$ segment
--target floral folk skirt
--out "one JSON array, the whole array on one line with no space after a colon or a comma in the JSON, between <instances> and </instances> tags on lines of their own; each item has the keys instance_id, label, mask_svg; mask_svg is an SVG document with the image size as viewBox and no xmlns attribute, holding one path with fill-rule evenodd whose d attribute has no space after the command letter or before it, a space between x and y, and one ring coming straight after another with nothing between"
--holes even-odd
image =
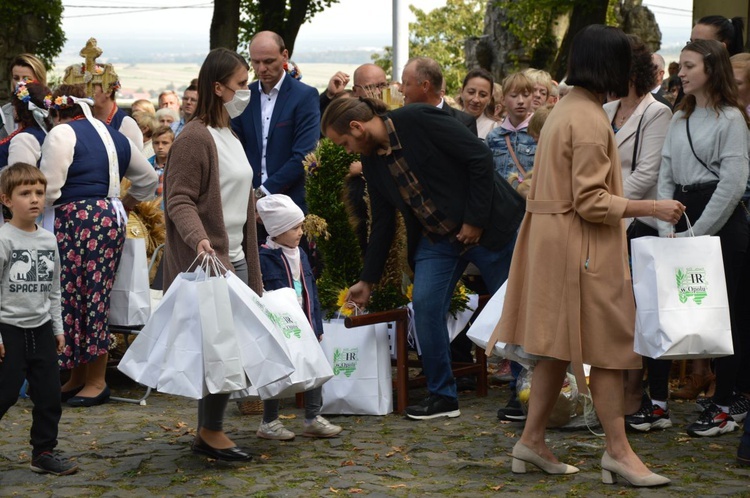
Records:
<instances>
[{"instance_id":1,"label":"floral folk skirt","mask_svg":"<svg viewBox=\"0 0 750 498\"><path fill-rule=\"evenodd\" d=\"M55 208L55 231L60 255L61 269L62 320L65 339L65 348L59 357L61 369L71 369L81 364L85 364L108 352L110 341L108 321L110 295L125 239L125 219L122 226L118 225L116 212L111 202L105 199L75 201Z\"/></svg>"}]
</instances>

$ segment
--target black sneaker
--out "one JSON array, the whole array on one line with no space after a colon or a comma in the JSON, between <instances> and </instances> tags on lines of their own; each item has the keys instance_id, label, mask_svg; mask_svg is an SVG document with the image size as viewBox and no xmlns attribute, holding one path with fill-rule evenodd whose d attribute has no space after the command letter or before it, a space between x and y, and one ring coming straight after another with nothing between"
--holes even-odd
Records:
<instances>
[{"instance_id":1,"label":"black sneaker","mask_svg":"<svg viewBox=\"0 0 750 498\"><path fill-rule=\"evenodd\" d=\"M74 473L78 470L78 465L70 460L62 457L58 453L49 452L44 452L33 458L30 466L31 470L38 473L47 473L57 475L68 475Z\"/></svg>"},{"instance_id":2,"label":"black sneaker","mask_svg":"<svg viewBox=\"0 0 750 498\"><path fill-rule=\"evenodd\" d=\"M734 394L731 401L729 413L735 422L741 422L745 419L750 408L750 400L741 394Z\"/></svg>"},{"instance_id":3,"label":"black sneaker","mask_svg":"<svg viewBox=\"0 0 750 498\"><path fill-rule=\"evenodd\" d=\"M687 427L687 433L691 436L697 437L714 436L734 431L738 428L738 424L734 420L729 414L724 412L715 404L711 403L703 412L699 417L697 421Z\"/></svg>"},{"instance_id":4,"label":"black sneaker","mask_svg":"<svg viewBox=\"0 0 750 498\"><path fill-rule=\"evenodd\" d=\"M625 416L626 429L628 429L643 432L648 432L651 428L652 422L651 417L653 409L652 402L648 395L645 392L642 396L640 408L635 413Z\"/></svg>"},{"instance_id":5,"label":"black sneaker","mask_svg":"<svg viewBox=\"0 0 750 498\"><path fill-rule=\"evenodd\" d=\"M710 397L700 397L696 399L695 408L696 406L697 411L702 413L712 402L712 398Z\"/></svg>"},{"instance_id":6,"label":"black sneaker","mask_svg":"<svg viewBox=\"0 0 750 498\"><path fill-rule=\"evenodd\" d=\"M504 408L500 408L497 413L498 419L504 421L513 421L517 422L526 420L527 416L522 409L520 402L514 392Z\"/></svg>"},{"instance_id":7,"label":"black sneaker","mask_svg":"<svg viewBox=\"0 0 750 498\"><path fill-rule=\"evenodd\" d=\"M460 416L460 411L458 408L458 401L445 398L439 395L431 394L418 404L407 407L405 411L408 418L420 420L430 419L440 417L447 417L452 418Z\"/></svg>"}]
</instances>

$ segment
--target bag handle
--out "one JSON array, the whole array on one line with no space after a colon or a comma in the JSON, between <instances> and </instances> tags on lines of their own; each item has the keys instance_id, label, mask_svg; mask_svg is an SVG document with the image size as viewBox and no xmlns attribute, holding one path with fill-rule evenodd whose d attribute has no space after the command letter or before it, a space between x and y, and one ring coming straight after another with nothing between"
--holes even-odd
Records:
<instances>
[{"instance_id":1,"label":"bag handle","mask_svg":"<svg viewBox=\"0 0 750 498\"><path fill-rule=\"evenodd\" d=\"M688 235L691 237L695 237L695 234L692 225L686 212L683 212L683 216L684 215L686 219L687 229ZM674 234L674 225L670 225L671 230L671 234Z\"/></svg>"},{"instance_id":2,"label":"bag handle","mask_svg":"<svg viewBox=\"0 0 750 498\"><path fill-rule=\"evenodd\" d=\"M510 139L508 133L504 137L508 150L515 165L523 177L528 176L524 169L521 165L517 157L511 144Z\"/></svg>"}]
</instances>

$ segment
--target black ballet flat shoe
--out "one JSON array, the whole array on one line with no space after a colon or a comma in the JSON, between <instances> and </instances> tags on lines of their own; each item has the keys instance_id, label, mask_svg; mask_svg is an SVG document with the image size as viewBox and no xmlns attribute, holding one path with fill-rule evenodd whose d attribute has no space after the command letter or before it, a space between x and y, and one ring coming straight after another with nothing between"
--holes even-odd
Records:
<instances>
[{"instance_id":1,"label":"black ballet flat shoe","mask_svg":"<svg viewBox=\"0 0 750 498\"><path fill-rule=\"evenodd\" d=\"M82 390L84 386L82 385L68 391L61 391L61 402L64 403L66 402L75 396Z\"/></svg>"},{"instance_id":2,"label":"black ballet flat shoe","mask_svg":"<svg viewBox=\"0 0 750 498\"><path fill-rule=\"evenodd\" d=\"M200 454L217 460L230 461L248 461L252 460L252 455L237 446L225 449L218 449L210 446L197 436L192 445L192 449L193 453Z\"/></svg>"},{"instance_id":3,"label":"black ballet flat shoe","mask_svg":"<svg viewBox=\"0 0 750 498\"><path fill-rule=\"evenodd\" d=\"M110 390L108 386L106 386L101 393L95 397L91 397L75 396L71 397L67 402L68 405L72 407L91 407L103 404L109 401L110 395Z\"/></svg>"}]
</instances>

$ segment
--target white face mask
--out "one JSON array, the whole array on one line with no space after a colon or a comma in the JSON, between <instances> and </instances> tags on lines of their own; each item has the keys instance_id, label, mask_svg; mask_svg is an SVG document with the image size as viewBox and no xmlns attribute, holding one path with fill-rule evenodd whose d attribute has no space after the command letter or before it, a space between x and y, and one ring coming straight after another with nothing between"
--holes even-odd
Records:
<instances>
[{"instance_id":1,"label":"white face mask","mask_svg":"<svg viewBox=\"0 0 750 498\"><path fill-rule=\"evenodd\" d=\"M235 91L232 101L224 103L224 105L231 119L233 119L241 115L250 102L251 91L248 89L241 89Z\"/></svg>"}]
</instances>

